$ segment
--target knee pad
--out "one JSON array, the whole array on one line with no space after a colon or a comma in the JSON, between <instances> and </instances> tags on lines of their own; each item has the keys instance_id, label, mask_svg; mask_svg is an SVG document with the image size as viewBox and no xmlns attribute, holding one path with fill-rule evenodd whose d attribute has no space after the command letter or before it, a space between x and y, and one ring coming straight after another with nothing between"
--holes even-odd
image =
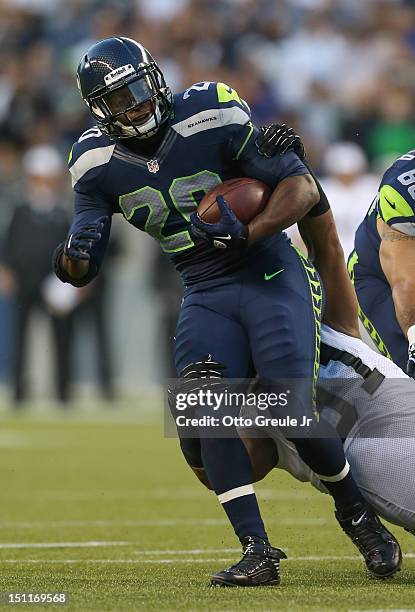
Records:
<instances>
[{"instance_id":1,"label":"knee pad","mask_svg":"<svg viewBox=\"0 0 415 612\"><path fill-rule=\"evenodd\" d=\"M168 389L168 400L171 413L175 414L177 410L176 404L178 395L192 393L205 389L219 383L224 376L225 365L213 360L212 355L208 355L199 361L193 362L187 365L180 373L179 377Z\"/></svg>"},{"instance_id":2,"label":"knee pad","mask_svg":"<svg viewBox=\"0 0 415 612\"><path fill-rule=\"evenodd\" d=\"M181 371L179 379L172 385L168 389L168 401L171 414L175 417L179 412L176 405L178 394L184 394L193 393L205 388L209 387L222 379L224 375L225 366L218 362L214 361L210 354L198 361L189 364ZM178 432L180 439L180 446L187 463L192 467L197 468L202 468L203 464L201 456L201 447L197 429L198 428L194 428L194 437L189 436L189 428L186 428L186 437L180 437L181 430L178 427Z\"/></svg>"},{"instance_id":3,"label":"knee pad","mask_svg":"<svg viewBox=\"0 0 415 612\"><path fill-rule=\"evenodd\" d=\"M189 364L180 372L180 379L188 380L213 379L223 378L224 376L225 365L218 362L213 359L212 355L207 355L200 360Z\"/></svg>"}]
</instances>

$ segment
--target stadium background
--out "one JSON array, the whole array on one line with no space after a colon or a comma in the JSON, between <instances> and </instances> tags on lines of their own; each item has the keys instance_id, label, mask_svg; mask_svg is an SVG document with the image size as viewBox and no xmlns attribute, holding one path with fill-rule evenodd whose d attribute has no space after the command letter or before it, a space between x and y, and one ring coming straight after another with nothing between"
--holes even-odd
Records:
<instances>
[{"instance_id":1,"label":"stadium background","mask_svg":"<svg viewBox=\"0 0 415 612\"><path fill-rule=\"evenodd\" d=\"M182 460L175 440L164 439L161 423L162 382L169 370L168 345L180 296L180 282L158 253L157 244L119 219L114 224L113 256L105 262L105 286L97 288L97 297L105 305L115 386L99 389L93 329L98 303L74 311L73 401L57 403L52 386L54 358L46 313L36 312L31 322L28 367L29 389L23 403L13 403L12 372L16 347L12 332L20 308L7 251L10 243L10 221L28 196L27 171L37 166L33 146L54 147L63 166L73 143L92 123L78 92L74 74L80 56L95 40L120 33L146 44L159 62L172 89L177 92L200 80L220 80L231 84L249 104L256 124L286 120L302 134L309 157L328 191L347 256L355 228L373 198L381 174L392 159L415 145L415 8L412 0L0 0L0 381L0 480L3 490L0 512L0 590L67 590L76 610L186 609L323 611L392 609L413 610L415 574L413 537L394 528L406 556L404 569L392 583L375 584L367 578L354 548L343 536L334 521L329 500L284 475L274 474L258 486L260 503L273 541L287 551L291 561L282 567L283 588L250 592L213 592L208 587L210 573L238 559L237 543L214 497L197 484ZM59 207L70 216L72 203L68 173L59 192ZM57 161L50 148L51 157L39 158L50 170ZM33 235L32 247L36 252L38 236Z\"/></svg>"}]
</instances>

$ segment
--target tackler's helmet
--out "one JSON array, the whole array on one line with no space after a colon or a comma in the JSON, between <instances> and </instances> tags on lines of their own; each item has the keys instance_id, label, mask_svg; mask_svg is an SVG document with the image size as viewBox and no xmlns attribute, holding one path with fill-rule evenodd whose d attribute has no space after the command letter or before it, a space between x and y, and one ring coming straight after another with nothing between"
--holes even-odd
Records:
<instances>
[{"instance_id":1,"label":"tackler's helmet","mask_svg":"<svg viewBox=\"0 0 415 612\"><path fill-rule=\"evenodd\" d=\"M128 38L122 37L111 37L98 42L89 48L80 61L77 72L78 87L94 118L103 132L114 138L147 138L153 136L169 117L172 101L171 91L166 85L162 72L148 51L140 44Z\"/></svg>"}]
</instances>

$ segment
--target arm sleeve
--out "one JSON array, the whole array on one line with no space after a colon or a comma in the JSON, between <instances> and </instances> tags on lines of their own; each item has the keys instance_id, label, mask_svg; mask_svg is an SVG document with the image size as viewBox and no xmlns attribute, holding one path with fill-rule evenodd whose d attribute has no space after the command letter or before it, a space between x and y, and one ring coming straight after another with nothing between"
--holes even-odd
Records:
<instances>
[{"instance_id":1,"label":"arm sleeve","mask_svg":"<svg viewBox=\"0 0 415 612\"><path fill-rule=\"evenodd\" d=\"M96 223L102 217L108 217L108 221L105 224L100 241L94 246L91 252L91 258L95 264L98 272L104 257L109 240L111 225L112 208L105 199L97 194L92 196L78 184L75 187L75 199L74 206L75 212L70 229L69 228L68 236L78 231L86 226Z\"/></svg>"},{"instance_id":2,"label":"arm sleeve","mask_svg":"<svg viewBox=\"0 0 415 612\"><path fill-rule=\"evenodd\" d=\"M102 262L109 239L113 207L111 196L104 192L108 164L112 156L115 145L110 143L109 139L96 128L92 128L84 133L71 149L68 162L74 193L74 216L69 231L68 236L89 225L94 224L102 217L108 217L108 221L103 230L101 239L93 248L91 252L91 260L95 265L97 273Z\"/></svg>"},{"instance_id":3,"label":"arm sleeve","mask_svg":"<svg viewBox=\"0 0 415 612\"><path fill-rule=\"evenodd\" d=\"M57 246L52 257L52 266L56 275L62 282L66 282L78 287L82 287L88 284L97 276L99 269L104 257L109 240L111 224L111 217L107 206L99 206L97 200L90 200L85 195L82 197L76 192L75 201L75 214L69 231L68 236L78 231L82 228L97 222L103 216L108 216L108 220L105 225L99 243L92 248L89 270L86 276L79 279L75 279L69 276L65 270L60 266L61 257L64 251L65 242Z\"/></svg>"}]
</instances>

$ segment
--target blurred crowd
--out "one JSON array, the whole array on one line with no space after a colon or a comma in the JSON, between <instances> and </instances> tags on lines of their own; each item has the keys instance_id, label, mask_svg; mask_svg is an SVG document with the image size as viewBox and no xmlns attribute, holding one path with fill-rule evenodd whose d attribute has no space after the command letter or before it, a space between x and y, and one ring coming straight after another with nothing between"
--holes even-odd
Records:
<instances>
[{"instance_id":1,"label":"blurred crowd","mask_svg":"<svg viewBox=\"0 0 415 612\"><path fill-rule=\"evenodd\" d=\"M77 91L75 73L81 54L96 40L117 34L132 37L148 47L159 63L173 92L182 90L196 82L216 79L231 84L250 105L254 122L259 126L274 121L290 123L303 136L309 158L319 174L325 176L325 184L335 212L346 251L351 249L354 231L375 193L379 177L393 158L415 147L415 6L412 0L197 0L30 0L0 0L0 250L2 254L0 278L2 328L11 311L20 309L17 300L10 309L10 299L19 294L19 277L6 254L12 224L18 206L35 206L30 175L34 168L33 151L47 148L50 155L57 154L64 164L72 144L91 123L87 108ZM53 207L61 208L63 216L70 214L70 188L59 167L51 165L60 176L48 209L37 214L49 214ZM0 347L0 374L3 363L12 352L9 345ZM149 290L163 293L163 287L152 286ZM130 251L126 247L120 257L127 259ZM44 302L44 294L38 292L37 303ZM155 258L154 269L161 264Z\"/></svg>"},{"instance_id":2,"label":"blurred crowd","mask_svg":"<svg viewBox=\"0 0 415 612\"><path fill-rule=\"evenodd\" d=\"M283 118L296 125L306 137L310 154L319 162L327 144L342 138L357 140L373 161L411 146L414 134L413 120L415 76L415 14L412 0L278 0L97 0L3 0L0 6L0 137L19 148L52 140L66 152L90 120L75 86L74 72L81 55L94 41L115 34L127 35L143 43L159 61L173 90L179 91L200 80L220 80L231 83L250 104L255 122L261 123Z\"/></svg>"}]
</instances>

